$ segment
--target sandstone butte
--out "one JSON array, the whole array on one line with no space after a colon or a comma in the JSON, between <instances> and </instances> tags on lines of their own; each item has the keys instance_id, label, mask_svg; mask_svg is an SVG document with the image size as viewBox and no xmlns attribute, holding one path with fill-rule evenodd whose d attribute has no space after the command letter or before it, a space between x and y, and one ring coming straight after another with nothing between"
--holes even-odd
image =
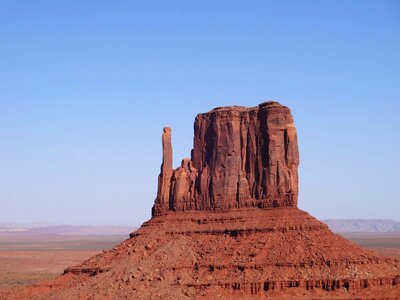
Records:
<instances>
[{"instance_id":1,"label":"sandstone butte","mask_svg":"<svg viewBox=\"0 0 400 300\"><path fill-rule=\"evenodd\" d=\"M171 129L165 127L162 135L163 157L158 183L158 192L152 211L152 218L146 222L126 240L111 250L97 255L79 265L66 269L62 276L3 295L3 299L260 299L400 299L400 270L399 261L386 257L381 257L373 252L363 249L329 230L327 226L307 213L297 208L298 192L298 173L299 157L296 130L290 110L276 102L269 101L250 108L234 106L217 108L207 113L200 114L196 117L194 127L194 145L190 159L184 159L179 167L173 170L171 136Z\"/></svg>"}]
</instances>

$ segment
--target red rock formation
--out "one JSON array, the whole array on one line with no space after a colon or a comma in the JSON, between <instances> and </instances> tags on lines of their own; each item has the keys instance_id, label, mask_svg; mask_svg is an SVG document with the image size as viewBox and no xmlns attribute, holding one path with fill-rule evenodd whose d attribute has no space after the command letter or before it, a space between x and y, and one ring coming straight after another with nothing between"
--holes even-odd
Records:
<instances>
[{"instance_id":1,"label":"red rock formation","mask_svg":"<svg viewBox=\"0 0 400 300\"><path fill-rule=\"evenodd\" d=\"M158 193L153 210L153 215L160 215L172 210L176 211L193 210L224 210L232 208L253 206L263 208L290 206L297 206L298 186L298 176L297 170L299 162L296 129L289 109L276 102L265 102L256 107L248 108L235 106L217 108L207 113L199 114L196 118L194 126L194 146L191 160L186 160L181 164L186 166L173 171L173 175L167 178L162 166L159 183L159 191L170 191L163 193ZM170 147L170 143L163 143L163 166L167 155L171 152L164 147ZM169 194L169 208L165 204L165 194ZM179 178L179 184L175 183Z\"/></svg>"},{"instance_id":2,"label":"red rock formation","mask_svg":"<svg viewBox=\"0 0 400 300\"><path fill-rule=\"evenodd\" d=\"M400 299L400 266L397 260L379 256L354 244L331 232L328 227L297 207L297 180L298 154L296 132L289 109L275 102L268 102L253 108L233 107L218 108L196 117L194 147L191 159L184 159L180 167L172 170L171 131L165 127L163 135L163 158L156 201L153 210L153 217L121 244L92 258L77 266L66 269L64 274L53 280L0 296L1 299L230 299Z\"/></svg>"},{"instance_id":3,"label":"red rock formation","mask_svg":"<svg viewBox=\"0 0 400 300\"><path fill-rule=\"evenodd\" d=\"M111 250L92 257L80 265L66 269L65 274L57 278L5 296L0 299L271 299L398 299L400 292L400 266L398 261L381 257L370 251L361 248L330 231L327 226L305 212L293 207L266 209L251 207L224 211L197 211L173 212L155 217L144 223L140 229L132 233L130 238Z\"/></svg>"},{"instance_id":4,"label":"red rock formation","mask_svg":"<svg viewBox=\"0 0 400 300\"><path fill-rule=\"evenodd\" d=\"M173 172L173 168L172 165L173 161L172 156L171 131L170 127L164 127L162 137L163 161L161 167L161 171L158 180L158 185L157 200L152 210L154 215L158 211L165 211L169 210L169 204L171 184L171 180Z\"/></svg>"}]
</instances>

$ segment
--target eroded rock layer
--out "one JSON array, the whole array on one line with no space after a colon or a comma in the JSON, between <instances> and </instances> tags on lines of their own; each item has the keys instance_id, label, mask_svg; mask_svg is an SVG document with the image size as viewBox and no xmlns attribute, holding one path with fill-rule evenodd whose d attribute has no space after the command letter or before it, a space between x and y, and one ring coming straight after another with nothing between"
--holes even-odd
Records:
<instances>
[{"instance_id":1,"label":"eroded rock layer","mask_svg":"<svg viewBox=\"0 0 400 300\"><path fill-rule=\"evenodd\" d=\"M196 117L194 144L191 159L184 159L180 167L174 170L172 164L171 130L165 127L162 138L163 150L163 160L158 183L158 193L153 209L153 217L121 244L90 259L79 265L66 269L64 274L53 280L43 282L34 286L0 295L0 299L283 299L400 299L400 266L398 260L381 257L370 251L361 248L330 231L327 226L296 207L298 190L297 169L299 161L296 132L289 109L275 102L268 102L253 108L233 107L218 108Z\"/></svg>"},{"instance_id":2,"label":"eroded rock layer","mask_svg":"<svg viewBox=\"0 0 400 300\"><path fill-rule=\"evenodd\" d=\"M194 125L194 145L191 159L184 159L180 167L172 171L171 164L166 165L165 161L172 162L171 137L169 128L164 128L163 141L163 162L160 173L158 194L153 209L153 215L161 215L171 210L175 211L196 210L222 210L241 207L257 207L264 208L290 206L297 207L298 185L298 168L299 160L296 129L289 109L276 102L271 101L263 103L256 107L247 108L238 106L217 108L209 112L197 116Z\"/></svg>"},{"instance_id":3,"label":"eroded rock layer","mask_svg":"<svg viewBox=\"0 0 400 300\"><path fill-rule=\"evenodd\" d=\"M303 211L291 207L271 209L244 208L220 212L173 212L153 218L143 224L140 229L132 233L130 238L111 250L93 257L82 264L67 269L64 274L56 279L22 291L16 299L202 299L360 299L395 299L400 293L400 263L393 259L380 257L372 252L361 248L330 231L327 226Z\"/></svg>"}]
</instances>

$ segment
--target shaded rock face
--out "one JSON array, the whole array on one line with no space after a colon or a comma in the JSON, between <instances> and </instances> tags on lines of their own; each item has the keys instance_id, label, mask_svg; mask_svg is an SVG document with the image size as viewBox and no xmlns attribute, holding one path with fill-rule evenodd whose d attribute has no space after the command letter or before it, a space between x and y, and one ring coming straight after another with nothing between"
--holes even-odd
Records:
<instances>
[{"instance_id":1,"label":"shaded rock face","mask_svg":"<svg viewBox=\"0 0 400 300\"><path fill-rule=\"evenodd\" d=\"M217 108L207 113L197 115L194 126L194 147L192 151L191 159L184 159L179 168L172 170L171 130L165 127L162 139L163 143L163 162L159 179L158 194L152 211L154 215L161 215L169 211L202 210L222 210L241 207L254 207L265 208L291 206L296 208L298 193L298 169L299 159L296 129L289 109L276 102L266 102L254 107L248 108L235 106Z\"/></svg>"}]
</instances>

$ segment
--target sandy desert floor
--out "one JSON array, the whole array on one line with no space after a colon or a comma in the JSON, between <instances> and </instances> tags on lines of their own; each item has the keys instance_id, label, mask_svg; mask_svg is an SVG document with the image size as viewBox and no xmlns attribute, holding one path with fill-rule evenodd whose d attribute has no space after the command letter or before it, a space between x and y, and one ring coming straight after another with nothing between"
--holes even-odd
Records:
<instances>
[{"instance_id":1,"label":"sandy desert floor","mask_svg":"<svg viewBox=\"0 0 400 300\"><path fill-rule=\"evenodd\" d=\"M394 257L400 260L400 233L341 233L341 235L350 240L358 244L363 247L373 250L381 255Z\"/></svg>"},{"instance_id":2,"label":"sandy desert floor","mask_svg":"<svg viewBox=\"0 0 400 300\"><path fill-rule=\"evenodd\" d=\"M62 273L64 269L70 266L76 265L88 258L104 250L110 249L115 245L127 238L127 235L85 235L81 236L55 235L40 235L38 236L0 236L0 290L4 290L19 286L29 285L44 279L52 278ZM342 233L343 236L362 246L373 250L382 255L395 257L400 260L400 233Z\"/></svg>"},{"instance_id":3,"label":"sandy desert floor","mask_svg":"<svg viewBox=\"0 0 400 300\"><path fill-rule=\"evenodd\" d=\"M0 290L8 289L16 286L20 286L32 284L41 280L51 278L61 274L66 267L78 264L90 257L104 250L108 250L128 237L127 235L87 235L79 236L57 235L40 235L31 237L23 236L0 236Z\"/></svg>"}]
</instances>

